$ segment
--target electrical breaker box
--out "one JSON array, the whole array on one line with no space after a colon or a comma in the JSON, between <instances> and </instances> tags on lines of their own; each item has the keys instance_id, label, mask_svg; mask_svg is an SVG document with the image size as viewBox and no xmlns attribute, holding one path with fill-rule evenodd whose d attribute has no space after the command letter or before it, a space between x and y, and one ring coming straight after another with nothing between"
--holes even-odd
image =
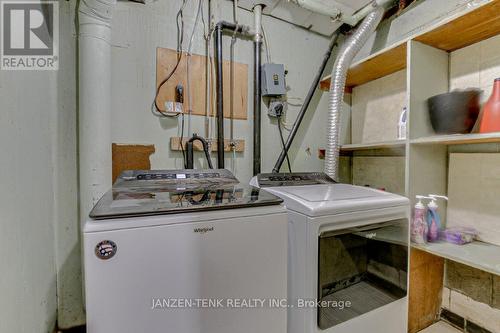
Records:
<instances>
[{"instance_id":1,"label":"electrical breaker box","mask_svg":"<svg viewBox=\"0 0 500 333\"><path fill-rule=\"evenodd\" d=\"M275 64L269 63L261 65L261 92L263 96L278 96L286 94L285 73L285 69L283 64Z\"/></svg>"}]
</instances>

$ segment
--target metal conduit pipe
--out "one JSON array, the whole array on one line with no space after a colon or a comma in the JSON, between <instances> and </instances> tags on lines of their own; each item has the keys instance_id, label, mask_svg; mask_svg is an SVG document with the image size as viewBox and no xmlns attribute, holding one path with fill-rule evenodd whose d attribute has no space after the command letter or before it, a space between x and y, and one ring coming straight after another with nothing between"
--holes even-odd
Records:
<instances>
[{"instance_id":1,"label":"metal conduit pipe","mask_svg":"<svg viewBox=\"0 0 500 333\"><path fill-rule=\"evenodd\" d=\"M256 5L253 10L254 12L255 27L254 44L254 104L253 127L253 175L255 176L261 172L261 98L261 61L262 39L261 27L262 11L263 5Z\"/></svg>"},{"instance_id":2,"label":"metal conduit pipe","mask_svg":"<svg viewBox=\"0 0 500 333\"><path fill-rule=\"evenodd\" d=\"M217 168L222 169L224 168L224 125L223 102L224 101L223 94L223 48L222 44L224 31L229 31L251 36L250 31L250 27L242 25L237 25L226 21L222 21L216 24L215 29L214 46L215 50L216 82L216 106L217 128Z\"/></svg>"},{"instance_id":3,"label":"metal conduit pipe","mask_svg":"<svg viewBox=\"0 0 500 333\"><path fill-rule=\"evenodd\" d=\"M274 173L278 173L283 163L297 133L303 119L308 109L310 103L318 86L321 79L326 66L330 58L334 48L337 43L338 38L340 34L336 34L331 40L322 62L309 90L307 94L303 104L295 121L286 142L285 146L281 152L279 157L272 171Z\"/></svg>"},{"instance_id":4,"label":"metal conduit pipe","mask_svg":"<svg viewBox=\"0 0 500 333\"><path fill-rule=\"evenodd\" d=\"M338 180L338 168L340 148L339 143L340 118L348 69L354 58L368 39L374 32L383 17L385 11L383 7L375 7L365 18L354 34L343 44L335 63L332 71L329 104L329 108L327 128L327 143L325 161L325 173L335 180Z\"/></svg>"}]
</instances>

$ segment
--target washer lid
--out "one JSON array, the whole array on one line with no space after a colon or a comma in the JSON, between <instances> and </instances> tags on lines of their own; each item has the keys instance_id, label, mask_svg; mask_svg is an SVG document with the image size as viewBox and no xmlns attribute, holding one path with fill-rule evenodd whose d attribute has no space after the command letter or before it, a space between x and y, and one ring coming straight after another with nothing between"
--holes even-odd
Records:
<instances>
[{"instance_id":1,"label":"washer lid","mask_svg":"<svg viewBox=\"0 0 500 333\"><path fill-rule=\"evenodd\" d=\"M344 184L318 184L320 185L269 187L264 189L283 199L288 209L310 216L317 216L332 215L350 212L393 207L398 206L404 206L409 204L409 200L404 197L390 193L370 188Z\"/></svg>"},{"instance_id":2,"label":"washer lid","mask_svg":"<svg viewBox=\"0 0 500 333\"><path fill-rule=\"evenodd\" d=\"M241 208L275 205L279 205L282 201L280 198L262 190L241 183L227 170L221 169L213 170L139 170L123 172L113 186L99 201L90 213L90 217L96 220L125 217L146 216Z\"/></svg>"}]
</instances>

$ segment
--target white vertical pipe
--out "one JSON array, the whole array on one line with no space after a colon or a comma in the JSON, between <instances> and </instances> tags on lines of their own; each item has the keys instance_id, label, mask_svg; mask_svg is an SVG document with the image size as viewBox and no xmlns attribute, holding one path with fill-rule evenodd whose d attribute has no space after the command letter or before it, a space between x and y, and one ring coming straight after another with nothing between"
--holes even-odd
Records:
<instances>
[{"instance_id":1,"label":"white vertical pipe","mask_svg":"<svg viewBox=\"0 0 500 333\"><path fill-rule=\"evenodd\" d=\"M110 188L112 180L111 133L111 21L116 0L87 0L80 1L79 10L79 161L80 217L82 222L86 220L90 211L99 198Z\"/></svg>"},{"instance_id":2,"label":"white vertical pipe","mask_svg":"<svg viewBox=\"0 0 500 333\"><path fill-rule=\"evenodd\" d=\"M262 11L263 5L257 5L253 8L254 16L254 24L255 34L254 39L256 42L260 42L262 37L261 29L262 23L261 24L262 18Z\"/></svg>"}]
</instances>

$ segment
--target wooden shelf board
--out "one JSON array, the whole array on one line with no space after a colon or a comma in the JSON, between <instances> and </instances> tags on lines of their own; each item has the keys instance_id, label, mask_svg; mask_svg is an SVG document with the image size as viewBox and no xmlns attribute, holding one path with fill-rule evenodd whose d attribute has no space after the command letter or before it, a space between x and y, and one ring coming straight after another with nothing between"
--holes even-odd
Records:
<instances>
[{"instance_id":1,"label":"wooden shelf board","mask_svg":"<svg viewBox=\"0 0 500 333\"><path fill-rule=\"evenodd\" d=\"M406 68L406 55L407 43L405 42L380 51L363 60L353 64L350 68L347 76L346 87L351 88L388 75L403 69ZM320 83L320 89L325 91L329 90L331 82L331 76L326 76Z\"/></svg>"},{"instance_id":2,"label":"wooden shelf board","mask_svg":"<svg viewBox=\"0 0 500 333\"><path fill-rule=\"evenodd\" d=\"M417 244L412 244L412 247L432 254L441 257L481 270L497 275L500 275L500 246L476 241L463 245L457 245L445 242L431 243L423 245Z\"/></svg>"},{"instance_id":3,"label":"wooden shelf board","mask_svg":"<svg viewBox=\"0 0 500 333\"><path fill-rule=\"evenodd\" d=\"M500 34L500 0L494 0L470 12L432 30L414 38L415 40L434 47L447 51L453 51L476 43L494 36Z\"/></svg>"},{"instance_id":4,"label":"wooden shelf board","mask_svg":"<svg viewBox=\"0 0 500 333\"><path fill-rule=\"evenodd\" d=\"M347 79L346 86L349 90L354 87L385 76L406 68L407 56L406 58L407 46L407 41L412 39L445 51L453 51L473 44L500 34L500 0L493 0L447 22L433 27L428 30L412 36L371 55L355 63L350 67ZM331 83L331 77L327 76L320 83L320 90L328 91Z\"/></svg>"},{"instance_id":5,"label":"wooden shelf board","mask_svg":"<svg viewBox=\"0 0 500 333\"><path fill-rule=\"evenodd\" d=\"M461 134L443 135L439 135L414 139L410 140L411 144L422 145L438 144L443 145L475 144L484 143L491 143L500 142L500 132L494 132L496 133L473 134Z\"/></svg>"},{"instance_id":6,"label":"wooden shelf board","mask_svg":"<svg viewBox=\"0 0 500 333\"><path fill-rule=\"evenodd\" d=\"M359 150L382 149L387 149L404 147L406 141L404 140L396 140L392 141L380 142L373 143L351 144L347 144L341 145L341 151L354 151Z\"/></svg>"}]
</instances>

